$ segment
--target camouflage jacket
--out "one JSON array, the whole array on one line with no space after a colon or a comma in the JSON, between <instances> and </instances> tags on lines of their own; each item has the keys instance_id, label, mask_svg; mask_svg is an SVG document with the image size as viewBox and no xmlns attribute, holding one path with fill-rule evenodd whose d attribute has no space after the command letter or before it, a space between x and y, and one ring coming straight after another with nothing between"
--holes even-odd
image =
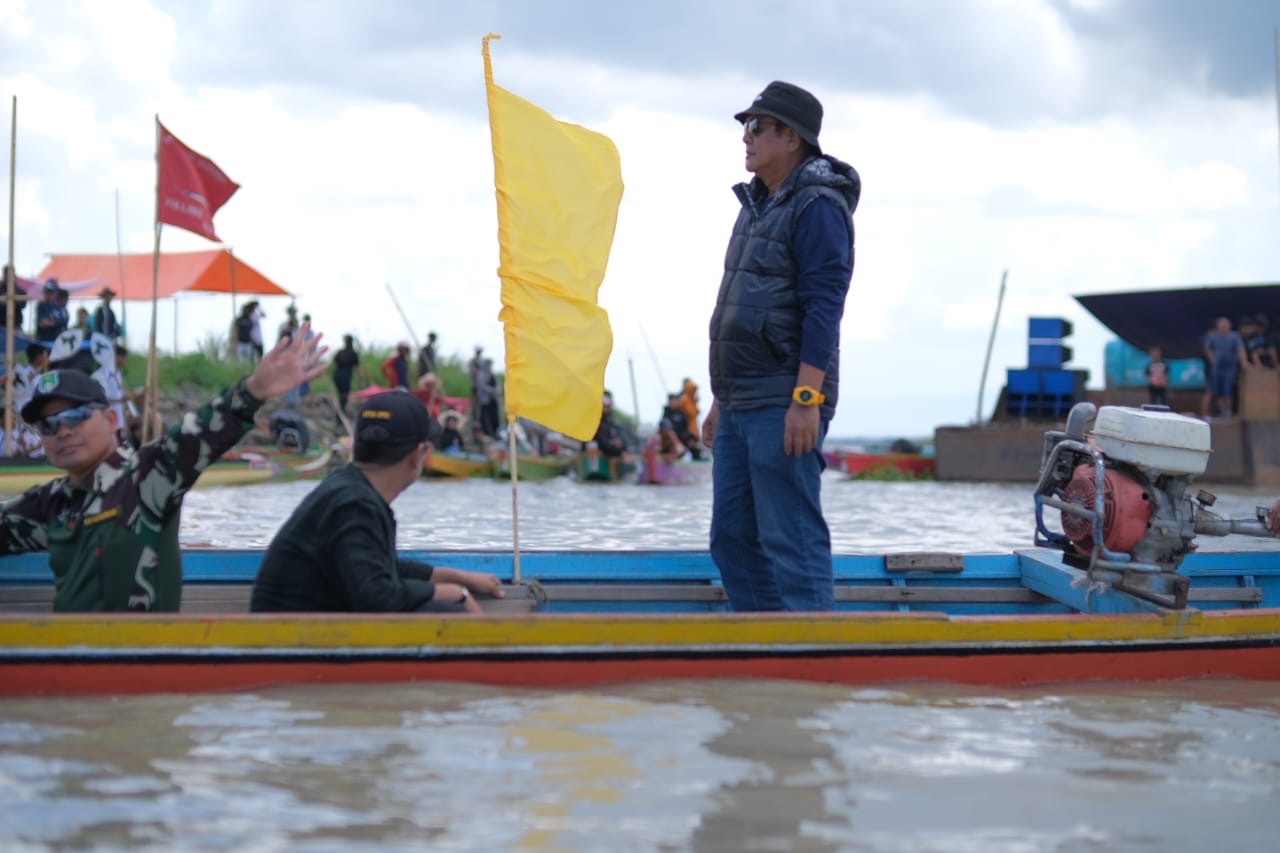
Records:
<instances>
[{"instance_id":1,"label":"camouflage jacket","mask_svg":"<svg viewBox=\"0 0 1280 853\"><path fill-rule=\"evenodd\" d=\"M94 473L91 488L75 487L65 476L36 487L0 506L0 554L48 549L55 580L54 611L177 611L181 602L182 572L178 536L182 499L203 470L234 445L252 427L254 414L262 403L247 392L244 380L195 412L190 412L164 435L135 451L122 448L108 456Z\"/></svg>"}]
</instances>

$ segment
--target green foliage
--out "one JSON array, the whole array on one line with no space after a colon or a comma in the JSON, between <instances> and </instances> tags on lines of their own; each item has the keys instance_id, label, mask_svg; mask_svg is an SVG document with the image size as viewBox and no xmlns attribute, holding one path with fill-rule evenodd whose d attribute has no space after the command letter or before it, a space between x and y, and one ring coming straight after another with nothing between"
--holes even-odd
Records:
<instances>
[{"instance_id":1,"label":"green foliage","mask_svg":"<svg viewBox=\"0 0 1280 853\"><path fill-rule=\"evenodd\" d=\"M211 336L199 342L197 351L176 356L160 355L157 360L159 372L158 384L162 392L172 392L183 386L198 386L215 393L233 384L252 371L252 365L226 358L226 338ZM461 356L453 355L439 359L436 372L443 382L444 393L449 396L469 398L471 393L469 372ZM395 352L390 348L359 348L361 366L353 380L353 390L359 390L370 385L384 385L385 379L381 373L381 364ZM123 371L126 387L141 387L146 383L146 353L129 354ZM330 369L311 382L312 393L335 393ZM416 354L411 359L411 372L416 376ZM498 375L500 385L503 377Z\"/></svg>"}]
</instances>

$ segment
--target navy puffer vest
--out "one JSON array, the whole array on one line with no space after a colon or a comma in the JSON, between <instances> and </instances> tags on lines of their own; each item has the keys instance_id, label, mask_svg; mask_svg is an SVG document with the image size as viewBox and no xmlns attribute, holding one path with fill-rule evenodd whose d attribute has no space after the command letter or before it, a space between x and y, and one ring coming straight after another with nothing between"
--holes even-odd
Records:
<instances>
[{"instance_id":1,"label":"navy puffer vest","mask_svg":"<svg viewBox=\"0 0 1280 853\"><path fill-rule=\"evenodd\" d=\"M792 172L772 198L752 195L760 179L734 187L742 205L726 254L725 270L710 325L710 376L713 395L722 408L733 410L789 405L799 369L803 314L795 289L796 266L791 239L799 214L819 196L835 200L850 218L859 196L861 180L851 166L825 154L808 160ZM833 417L838 395L839 344L825 367L823 418Z\"/></svg>"}]
</instances>

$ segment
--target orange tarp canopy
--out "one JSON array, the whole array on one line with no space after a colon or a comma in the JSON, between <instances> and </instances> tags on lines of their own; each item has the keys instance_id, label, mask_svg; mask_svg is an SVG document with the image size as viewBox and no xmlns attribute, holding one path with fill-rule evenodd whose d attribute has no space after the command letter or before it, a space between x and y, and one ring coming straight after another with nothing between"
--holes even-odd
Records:
<instances>
[{"instance_id":1,"label":"orange tarp canopy","mask_svg":"<svg viewBox=\"0 0 1280 853\"><path fill-rule=\"evenodd\" d=\"M234 293L241 294L291 296L289 292L225 249L180 253L161 253L160 258L158 296L163 298L187 291L233 293L233 263L234 267ZM146 253L118 255L54 255L38 276L42 280L52 278L68 282L96 279L99 284L76 295L96 298L102 287L111 287L118 299L135 300L150 300L152 296L153 254Z\"/></svg>"}]
</instances>

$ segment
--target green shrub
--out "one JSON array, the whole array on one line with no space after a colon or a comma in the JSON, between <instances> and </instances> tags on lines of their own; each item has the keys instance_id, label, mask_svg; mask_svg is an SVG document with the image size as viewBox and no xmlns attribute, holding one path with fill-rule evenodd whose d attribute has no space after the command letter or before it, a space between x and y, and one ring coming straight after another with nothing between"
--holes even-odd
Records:
<instances>
[{"instance_id":1,"label":"green shrub","mask_svg":"<svg viewBox=\"0 0 1280 853\"><path fill-rule=\"evenodd\" d=\"M198 386L215 393L231 385L252 371L252 365L227 359L225 355L225 339L210 337L199 344L197 351L176 356L163 354L157 358L159 371L158 384L161 392L172 392L182 386ZM462 357L454 355L439 359L436 374L441 377L445 395L469 398L471 393L469 373ZM385 385L385 379L380 372L381 364L395 352L391 347L359 349L361 366L353 380L353 390L359 390L370 385ZM123 371L126 387L142 387L145 383L147 358L145 353L130 352ZM332 379L331 368L311 382L312 393L331 393L336 391ZM411 360L411 372L416 373L416 355ZM498 380L500 386L504 377L499 373Z\"/></svg>"}]
</instances>

